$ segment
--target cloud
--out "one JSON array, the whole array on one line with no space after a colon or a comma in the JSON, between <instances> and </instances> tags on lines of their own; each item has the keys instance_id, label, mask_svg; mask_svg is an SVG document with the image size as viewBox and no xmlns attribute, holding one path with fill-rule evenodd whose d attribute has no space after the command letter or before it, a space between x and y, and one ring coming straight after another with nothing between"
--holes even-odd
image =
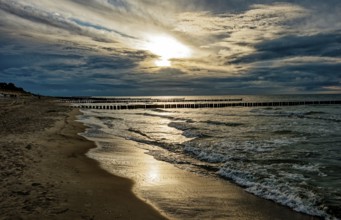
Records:
<instances>
[{"instance_id":1,"label":"cloud","mask_svg":"<svg viewBox=\"0 0 341 220\"><path fill-rule=\"evenodd\" d=\"M340 89L341 22L339 18L341 3L337 0L325 2L314 0L290 0L284 1L265 0L256 2L231 0L167 0L163 1L147 0L61 0L57 1L43 0L38 1L30 0L0 0L0 72L1 80L12 81L35 92L44 93L51 95L61 94L149 95L204 94L269 93L275 90L282 93L305 92L334 92ZM172 59L172 68L158 68L153 63L159 57L144 47L152 35L169 35L186 45L192 50L192 57L184 59Z\"/></svg>"},{"instance_id":2,"label":"cloud","mask_svg":"<svg viewBox=\"0 0 341 220\"><path fill-rule=\"evenodd\" d=\"M247 10L241 13L212 14L208 12L190 12L179 15L179 24L175 30L181 32L197 35L202 39L200 36L209 36L205 38L208 41L202 41L200 47L209 50L214 51L210 54L216 55L215 60L226 60L230 61L242 57L247 56L256 52L255 45L262 42L275 39L281 36L283 33L288 34L295 31L287 26L287 23L303 18L308 15L308 10L296 5L286 4L259 5L253 5Z\"/></svg>"},{"instance_id":3,"label":"cloud","mask_svg":"<svg viewBox=\"0 0 341 220\"><path fill-rule=\"evenodd\" d=\"M128 37L117 31L102 27L98 25L72 18L66 16L57 12L54 12L47 9L41 9L32 5L14 1L2 1L0 5L0 9L10 14L17 16L23 20L27 22L28 21L36 25L31 24L32 28L38 29L44 33L47 34L53 33L58 34L58 29L69 32L70 34L74 34L91 38L95 41L111 43L115 42L111 36L112 35L123 35L123 37ZM44 28L49 25L48 29Z\"/></svg>"}]
</instances>

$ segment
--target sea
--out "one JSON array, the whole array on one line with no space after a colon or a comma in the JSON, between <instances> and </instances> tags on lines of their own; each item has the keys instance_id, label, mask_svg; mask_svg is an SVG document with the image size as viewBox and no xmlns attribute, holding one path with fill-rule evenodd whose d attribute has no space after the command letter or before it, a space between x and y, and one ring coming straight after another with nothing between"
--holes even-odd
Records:
<instances>
[{"instance_id":1,"label":"sea","mask_svg":"<svg viewBox=\"0 0 341 220\"><path fill-rule=\"evenodd\" d=\"M138 143L153 146L147 152L157 160L165 161L189 172L210 176L239 185L246 191L259 197L270 200L299 212L325 219L341 219L341 105L300 105L298 106L238 107L189 109L185 108L118 110L108 110L90 109L82 110L83 115L78 119L89 127L82 135L90 139L95 139L99 148L110 148L110 144L104 140L110 137L117 137ZM231 99L242 98L244 102L271 102L341 100L341 95L294 95L244 96L141 97L148 98L168 99L179 98L195 100L206 99ZM98 160L103 158L95 155L91 156ZM106 154L105 150L99 154Z\"/></svg>"}]
</instances>

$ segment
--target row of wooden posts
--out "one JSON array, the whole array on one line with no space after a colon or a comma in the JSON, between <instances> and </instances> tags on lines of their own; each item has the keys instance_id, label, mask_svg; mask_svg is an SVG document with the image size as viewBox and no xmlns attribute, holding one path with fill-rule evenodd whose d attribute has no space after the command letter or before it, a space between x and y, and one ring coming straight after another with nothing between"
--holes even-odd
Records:
<instances>
[{"instance_id":1,"label":"row of wooden posts","mask_svg":"<svg viewBox=\"0 0 341 220\"><path fill-rule=\"evenodd\" d=\"M91 99L62 99L62 102L71 103L103 103L107 104L112 103L122 104L123 103L128 104L145 103L151 104L154 103L198 103L229 102L240 102L244 100L242 98L230 99L120 99L116 98L112 99L105 99L93 98Z\"/></svg>"},{"instance_id":2,"label":"row of wooden posts","mask_svg":"<svg viewBox=\"0 0 341 220\"><path fill-rule=\"evenodd\" d=\"M97 109L116 110L139 109L154 109L161 108L159 109L178 108L213 108L236 107L255 107L278 106L284 106L307 105L326 105L341 104L341 100L335 100L333 101L302 101L280 102L235 102L213 103L168 103L160 104L162 103L142 104L109 104L111 103L105 104L74 104L73 107L85 109Z\"/></svg>"}]
</instances>

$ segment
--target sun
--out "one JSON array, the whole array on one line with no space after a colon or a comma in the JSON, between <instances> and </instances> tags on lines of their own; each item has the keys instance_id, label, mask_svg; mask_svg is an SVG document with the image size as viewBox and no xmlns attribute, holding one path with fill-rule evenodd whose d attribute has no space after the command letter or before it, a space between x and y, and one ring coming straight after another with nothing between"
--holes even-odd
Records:
<instances>
[{"instance_id":1,"label":"sun","mask_svg":"<svg viewBox=\"0 0 341 220\"><path fill-rule=\"evenodd\" d=\"M187 58L191 56L191 49L176 39L170 36L151 36L153 37L149 37L144 47L147 50L155 54L155 55L159 56L159 59L154 62L156 66L160 67L164 67L171 66L171 59Z\"/></svg>"}]
</instances>

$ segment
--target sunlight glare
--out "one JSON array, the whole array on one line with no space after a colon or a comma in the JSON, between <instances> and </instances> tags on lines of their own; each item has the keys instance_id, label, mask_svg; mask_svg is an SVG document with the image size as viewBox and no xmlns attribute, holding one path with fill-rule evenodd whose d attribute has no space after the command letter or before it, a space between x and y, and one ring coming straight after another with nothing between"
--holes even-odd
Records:
<instances>
[{"instance_id":1,"label":"sunlight glare","mask_svg":"<svg viewBox=\"0 0 341 220\"><path fill-rule=\"evenodd\" d=\"M159 59L154 62L156 66L163 67L167 67L171 66L171 61L167 59L159 58L161 59Z\"/></svg>"},{"instance_id":2,"label":"sunlight glare","mask_svg":"<svg viewBox=\"0 0 341 220\"><path fill-rule=\"evenodd\" d=\"M189 48L174 38L173 37L165 36L153 36L152 38L151 36L145 46L145 49L148 50L161 58L155 61L155 65L161 67L171 66L171 62L170 59L177 58L186 58L190 56L191 52Z\"/></svg>"}]
</instances>

